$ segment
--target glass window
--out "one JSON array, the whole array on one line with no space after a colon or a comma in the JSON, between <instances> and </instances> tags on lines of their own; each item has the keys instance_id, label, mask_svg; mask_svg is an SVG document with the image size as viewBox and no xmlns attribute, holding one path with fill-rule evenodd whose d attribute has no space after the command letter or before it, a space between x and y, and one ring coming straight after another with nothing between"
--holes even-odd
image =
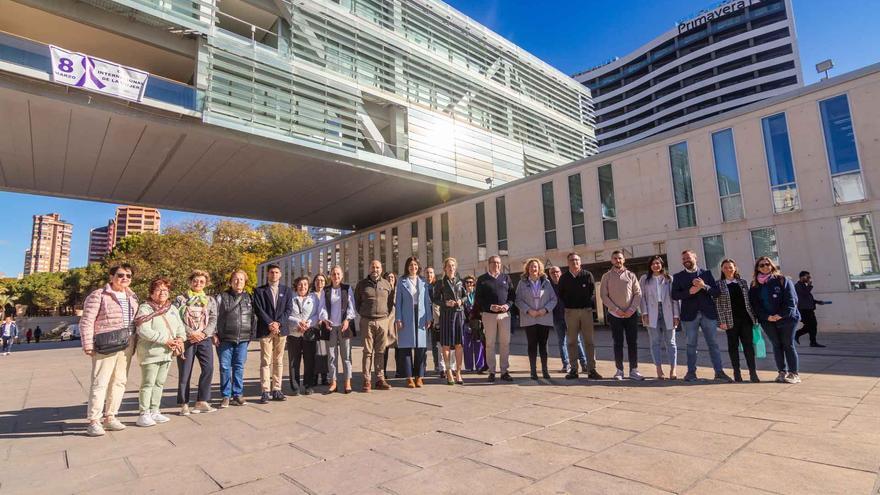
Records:
<instances>
[{"instance_id":1,"label":"glass window","mask_svg":"<svg viewBox=\"0 0 880 495\"><path fill-rule=\"evenodd\" d=\"M487 259L486 231L485 218L485 206L483 202L476 203L477 242L478 254L478 261L483 261Z\"/></svg>"},{"instance_id":2,"label":"glass window","mask_svg":"<svg viewBox=\"0 0 880 495\"><path fill-rule=\"evenodd\" d=\"M679 229L697 226L695 208L690 169L689 166L687 141L670 146L669 149L677 223Z\"/></svg>"},{"instance_id":3,"label":"glass window","mask_svg":"<svg viewBox=\"0 0 880 495\"><path fill-rule=\"evenodd\" d=\"M312 277L313 269L313 261L312 252L309 252L307 258L307 275L310 279Z\"/></svg>"},{"instance_id":4,"label":"glass window","mask_svg":"<svg viewBox=\"0 0 880 495\"><path fill-rule=\"evenodd\" d=\"M387 271L395 271L395 268L388 261L387 256L387 252L386 239L387 241L386 231L382 230L379 234L379 258L383 264L384 270Z\"/></svg>"},{"instance_id":5,"label":"glass window","mask_svg":"<svg viewBox=\"0 0 880 495\"><path fill-rule=\"evenodd\" d=\"M341 253L342 249L341 244L335 244L333 266L331 266L329 268L327 273L329 274L330 270L335 266L341 266L342 264Z\"/></svg>"},{"instance_id":6,"label":"glass window","mask_svg":"<svg viewBox=\"0 0 880 495\"><path fill-rule=\"evenodd\" d=\"M376 248L375 250L376 238L377 238L376 233L370 233L367 238L368 244L368 250L369 258L366 263L370 263L376 259Z\"/></svg>"},{"instance_id":7,"label":"glass window","mask_svg":"<svg viewBox=\"0 0 880 495\"><path fill-rule=\"evenodd\" d=\"M399 240L398 227L393 227L391 232L392 250L392 265L394 269L401 273L402 267L400 266L399 253Z\"/></svg>"},{"instance_id":8,"label":"glass window","mask_svg":"<svg viewBox=\"0 0 880 495\"><path fill-rule=\"evenodd\" d=\"M769 227L750 231L753 250L753 254L755 259L766 256L773 260L775 264L779 265L779 258L776 231L774 227Z\"/></svg>"},{"instance_id":9,"label":"glass window","mask_svg":"<svg viewBox=\"0 0 880 495\"><path fill-rule=\"evenodd\" d=\"M428 263L428 266L434 266L433 234L433 217L427 217L425 220L426 244L425 242L426 250L426 263Z\"/></svg>"},{"instance_id":10,"label":"glass window","mask_svg":"<svg viewBox=\"0 0 880 495\"><path fill-rule=\"evenodd\" d=\"M717 182L721 205L722 214L724 222L738 221L744 218L733 134L732 129L726 129L712 134L712 140Z\"/></svg>"},{"instance_id":11,"label":"glass window","mask_svg":"<svg viewBox=\"0 0 880 495\"><path fill-rule=\"evenodd\" d=\"M848 270L850 285L852 290L880 288L880 263L878 263L878 254L871 216L866 214L844 217L840 219L844 248Z\"/></svg>"},{"instance_id":12,"label":"glass window","mask_svg":"<svg viewBox=\"0 0 880 495\"><path fill-rule=\"evenodd\" d=\"M418 221L411 222L411 250L412 256L418 259L419 255L419 236ZM432 266L430 265L426 265L425 268Z\"/></svg>"},{"instance_id":13,"label":"glass window","mask_svg":"<svg viewBox=\"0 0 880 495\"><path fill-rule=\"evenodd\" d=\"M781 113L762 119L762 126L765 150L768 166L772 194L775 212L779 213L800 210L799 197L795 178L793 161L785 114Z\"/></svg>"},{"instance_id":14,"label":"glass window","mask_svg":"<svg viewBox=\"0 0 880 495\"><path fill-rule=\"evenodd\" d=\"M720 278L720 266L722 261L725 257L725 250L722 235L715 235L702 238L705 268L711 271L716 278Z\"/></svg>"},{"instance_id":15,"label":"glass window","mask_svg":"<svg viewBox=\"0 0 880 495\"><path fill-rule=\"evenodd\" d=\"M448 212L441 213L441 253L444 260L450 256L450 242L449 221Z\"/></svg>"},{"instance_id":16,"label":"glass window","mask_svg":"<svg viewBox=\"0 0 880 495\"><path fill-rule=\"evenodd\" d=\"M364 267L365 266L364 259L364 247L363 245L364 241L363 237L359 237L357 242L358 246L357 245L358 251L357 255L358 261L358 277L361 278L365 277L366 273Z\"/></svg>"},{"instance_id":17,"label":"glass window","mask_svg":"<svg viewBox=\"0 0 880 495\"><path fill-rule=\"evenodd\" d=\"M568 177L570 207L573 241L573 245L581 245L586 244L586 239L584 221L584 217L582 193L581 180L580 174L575 174Z\"/></svg>"},{"instance_id":18,"label":"glass window","mask_svg":"<svg viewBox=\"0 0 880 495\"><path fill-rule=\"evenodd\" d=\"M496 213L498 245L498 254L501 256L507 256L508 254L507 231L506 212L506 202L504 196L496 197Z\"/></svg>"},{"instance_id":19,"label":"glass window","mask_svg":"<svg viewBox=\"0 0 880 495\"><path fill-rule=\"evenodd\" d=\"M827 153L832 179L835 203L842 203L866 199L862 182L854 132L847 95L843 94L820 102L820 110Z\"/></svg>"},{"instance_id":20,"label":"glass window","mask_svg":"<svg viewBox=\"0 0 880 495\"><path fill-rule=\"evenodd\" d=\"M544 226L545 248L549 250L557 248L554 195L552 182L542 183L542 199Z\"/></svg>"},{"instance_id":21,"label":"glass window","mask_svg":"<svg viewBox=\"0 0 880 495\"><path fill-rule=\"evenodd\" d=\"M603 232L605 240L609 240L618 239L618 231L616 211L614 194L612 164L608 164L598 167L598 176L601 205L601 213L603 224Z\"/></svg>"}]
</instances>

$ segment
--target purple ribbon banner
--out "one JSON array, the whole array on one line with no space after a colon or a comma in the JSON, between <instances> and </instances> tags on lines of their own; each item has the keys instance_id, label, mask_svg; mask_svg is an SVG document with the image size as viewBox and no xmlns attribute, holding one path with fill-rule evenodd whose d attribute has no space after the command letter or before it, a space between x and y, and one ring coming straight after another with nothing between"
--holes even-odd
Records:
<instances>
[{"instance_id":1,"label":"purple ribbon banner","mask_svg":"<svg viewBox=\"0 0 880 495\"><path fill-rule=\"evenodd\" d=\"M55 82L137 102L142 101L149 74L146 72L124 66L95 57L75 52L71 52L55 46L50 46L52 65L52 80Z\"/></svg>"}]
</instances>

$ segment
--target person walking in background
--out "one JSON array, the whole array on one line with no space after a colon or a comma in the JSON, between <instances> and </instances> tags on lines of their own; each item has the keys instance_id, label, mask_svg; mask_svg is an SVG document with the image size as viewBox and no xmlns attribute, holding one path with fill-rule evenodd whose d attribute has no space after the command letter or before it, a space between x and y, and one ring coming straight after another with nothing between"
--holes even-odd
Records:
<instances>
[{"instance_id":1,"label":"person walking in background","mask_svg":"<svg viewBox=\"0 0 880 495\"><path fill-rule=\"evenodd\" d=\"M170 303L171 282L162 276L151 281L149 288L149 300L139 306L134 323L137 330L137 354L141 369L141 382L139 394L139 416L136 424L140 427L148 427L171 421L168 417L160 413L161 400L172 357L181 355L184 351L184 340L186 336L186 330L180 316L180 312Z\"/></svg>"},{"instance_id":2,"label":"person walking in background","mask_svg":"<svg viewBox=\"0 0 880 495\"><path fill-rule=\"evenodd\" d=\"M400 356L397 351L398 347L397 340L397 329L395 324L396 320L395 315L395 308L392 307L389 317L389 321L387 325L388 333L386 336L385 351L383 358L383 373L388 376L387 369L387 365L389 358L389 354L393 348L395 351L395 378L403 378L402 366L400 362ZM395 290L397 286L397 275L393 272L387 272L382 276Z\"/></svg>"},{"instance_id":3,"label":"person walking in background","mask_svg":"<svg viewBox=\"0 0 880 495\"><path fill-rule=\"evenodd\" d=\"M669 367L669 379L673 380L677 379L676 369L677 359L676 329L680 323L679 317L680 305L678 301L672 300L671 294L672 278L667 274L662 256L653 256L649 263L649 272L641 277L639 282L642 293L640 308L642 323L648 330L650 341L652 359L656 367L657 378L663 381L666 377L662 369L663 355L661 347L665 348L665 353Z\"/></svg>"},{"instance_id":4,"label":"person walking in background","mask_svg":"<svg viewBox=\"0 0 880 495\"><path fill-rule=\"evenodd\" d=\"M287 338L287 345L289 365L289 380L293 396L299 395L302 386L304 395L312 395L316 376L314 369L314 363L318 333L317 329L322 311L322 298L309 291L309 279L305 277L298 277L293 283L295 294L293 298L293 309L289 317L290 325L290 332ZM300 365L301 361L303 364L302 385L300 381Z\"/></svg>"},{"instance_id":5,"label":"person walking in background","mask_svg":"<svg viewBox=\"0 0 880 495\"><path fill-rule=\"evenodd\" d=\"M687 341L687 373L684 381L697 381L697 352L698 338L701 331L708 347L711 361L715 372L715 379L730 383L733 381L723 370L720 351L716 341L717 321L717 312L714 300L719 294L718 286L710 271L698 267L696 253L691 250L684 250L681 255L683 270L674 275L671 294L673 299L681 302L680 317Z\"/></svg>"},{"instance_id":6,"label":"person walking in background","mask_svg":"<svg viewBox=\"0 0 880 495\"><path fill-rule=\"evenodd\" d=\"M398 343L398 352L401 356L401 368L398 372L402 372L406 379L406 387L411 388L422 388L426 369L426 359L428 340L428 328L431 324L432 312L431 292L427 283L419 276L420 268L418 261L415 257L411 257L406 260L404 267L404 273L399 282L395 291L395 325L397 329Z\"/></svg>"},{"instance_id":7,"label":"person walking in background","mask_svg":"<svg viewBox=\"0 0 880 495\"><path fill-rule=\"evenodd\" d=\"M762 256L755 263L754 276L749 293L751 305L762 327L772 343L778 375L775 381L779 383L800 383L799 370L799 359L794 342L795 329L800 318L797 295L794 283L782 274L770 257Z\"/></svg>"},{"instance_id":8,"label":"person walking in background","mask_svg":"<svg viewBox=\"0 0 880 495\"><path fill-rule=\"evenodd\" d=\"M485 357L485 346L483 336L482 322L477 314L475 316L475 293L476 279L469 275L463 278L463 283L465 290L465 297L463 301L463 307L465 316L465 320L463 340L464 362L462 364L467 372L484 373L486 368Z\"/></svg>"},{"instance_id":9,"label":"person walking in background","mask_svg":"<svg viewBox=\"0 0 880 495\"><path fill-rule=\"evenodd\" d=\"M214 334L216 330L217 310L216 301L204 292L210 281L210 275L204 270L194 270L189 277L190 289L183 295L178 296L175 303L186 330L186 341L184 352L177 357L179 379L177 401L180 408L180 414L184 416L194 413L209 413L217 410L210 405L212 377L213 379ZM200 370L197 398L194 407L190 410L190 382L196 360L199 364Z\"/></svg>"},{"instance_id":10,"label":"person walking in background","mask_svg":"<svg viewBox=\"0 0 880 495\"><path fill-rule=\"evenodd\" d=\"M558 298L554 313L554 324L558 339L563 363L563 373L567 373L566 379L578 379L578 362L590 379L602 379L596 370L594 338L593 312L595 305L594 291L595 287L594 278L590 272L582 269L580 257L577 253L569 253L568 258L569 267L564 275L560 267L550 267L550 277ZM584 345L585 340L589 342L587 349L591 357L586 357ZM577 351L577 361L572 364L574 354L573 348ZM569 320L572 324L571 336L569 336ZM565 289L563 289L563 277L565 277Z\"/></svg>"},{"instance_id":11,"label":"person walking in background","mask_svg":"<svg viewBox=\"0 0 880 495\"><path fill-rule=\"evenodd\" d=\"M0 334L2 334L2 351L4 355L9 355L13 346L15 340L19 335L18 328L11 316L6 316L4 321L0 330Z\"/></svg>"},{"instance_id":12,"label":"person walking in background","mask_svg":"<svg viewBox=\"0 0 880 495\"><path fill-rule=\"evenodd\" d=\"M816 305L821 305L830 304L830 301L816 300L812 294L813 286L811 273L807 271L801 271L799 274L799 280L795 284L798 301L798 310L801 316L802 328L798 330L795 335L795 340L800 344L799 338L805 334L809 335L810 343L810 347L823 348L827 346L818 343L817 339L818 325L817 320L815 315Z\"/></svg>"},{"instance_id":13,"label":"person walking in background","mask_svg":"<svg viewBox=\"0 0 880 495\"><path fill-rule=\"evenodd\" d=\"M636 313L641 301L641 290L636 275L625 268L625 257L622 251L614 251L611 256L612 268L603 275L600 282L600 296L604 305L608 308L609 318L609 323L612 333L616 370L614 378L622 381L624 377L623 362L623 342L625 337L628 349L629 371L629 378L635 380L644 380L638 369L638 349L637 345L638 331L638 322Z\"/></svg>"},{"instance_id":14,"label":"person walking in background","mask_svg":"<svg viewBox=\"0 0 880 495\"><path fill-rule=\"evenodd\" d=\"M30 328L28 328L26 332L26 339L28 344L30 344L32 342L33 336L33 330Z\"/></svg>"},{"instance_id":15,"label":"person walking in background","mask_svg":"<svg viewBox=\"0 0 880 495\"><path fill-rule=\"evenodd\" d=\"M351 383L352 373L351 350L351 340L355 335L354 320L357 315L355 310L354 291L349 285L343 283L342 267L334 266L330 272L330 285L324 288L321 319L327 332L326 336L328 349L328 372L330 379L330 383L327 394L337 391L337 373L342 369L344 382L344 393L349 394L352 390Z\"/></svg>"},{"instance_id":16,"label":"person walking in background","mask_svg":"<svg viewBox=\"0 0 880 495\"><path fill-rule=\"evenodd\" d=\"M328 385L329 362L328 349L328 341L320 338L316 342L315 370L316 376L314 384ZM324 274L320 273L313 277L311 289L323 302L324 300L323 292L324 288L327 284L327 279Z\"/></svg>"},{"instance_id":17,"label":"person walking in background","mask_svg":"<svg viewBox=\"0 0 880 495\"><path fill-rule=\"evenodd\" d=\"M556 293L548 278L544 274L544 265L538 258L530 258L525 263L523 269L524 278L520 280L516 288L515 303L519 309L521 326L525 329L528 344L528 355L530 367L530 376L532 380L538 380L536 363L538 353L540 352L542 375L546 380L551 378L548 368L547 342L550 330L553 326L553 311L557 303Z\"/></svg>"},{"instance_id":18,"label":"person walking in background","mask_svg":"<svg viewBox=\"0 0 880 495\"><path fill-rule=\"evenodd\" d=\"M371 389L371 375L375 371L376 377L375 389L380 390L391 390L390 386L385 379L383 368L383 362L388 321L394 302L394 295L393 288L382 276L382 263L378 260L372 260L370 264L370 273L357 284L355 291L355 306L360 316L358 326L364 334L362 369L364 379L363 386L363 391L368 393Z\"/></svg>"},{"instance_id":19,"label":"person walking in background","mask_svg":"<svg viewBox=\"0 0 880 495\"><path fill-rule=\"evenodd\" d=\"M129 264L118 264L109 269L110 282L103 287L94 291L87 296L83 305L83 313L80 321L81 343L84 353L90 357L92 362L87 416L88 422L87 435L92 437L105 435L105 429L112 431L124 430L125 426L116 418L125 391L128 371L134 349L132 335L134 316L138 306L137 296L129 289L132 280L133 270Z\"/></svg>"},{"instance_id":20,"label":"person walking in background","mask_svg":"<svg viewBox=\"0 0 880 495\"><path fill-rule=\"evenodd\" d=\"M245 289L248 279L247 273L239 268L231 273L228 289L217 296L217 321L214 339L217 346L220 374L220 388L222 397L221 408L227 408L231 403L237 406L244 406L248 402L243 398L244 370L249 344L256 334L257 321L253 298Z\"/></svg>"},{"instance_id":21,"label":"person walking in background","mask_svg":"<svg viewBox=\"0 0 880 495\"><path fill-rule=\"evenodd\" d=\"M281 276L281 268L274 263L267 266L266 278L268 283L256 288L254 294L255 310L257 317L257 337L260 341L261 363L260 369L261 393L260 404L267 404L269 400L280 401L287 400L281 390L283 378L283 357L286 338L289 333L289 317L293 309L292 291L280 284Z\"/></svg>"},{"instance_id":22,"label":"person walking in background","mask_svg":"<svg viewBox=\"0 0 880 495\"><path fill-rule=\"evenodd\" d=\"M463 363L463 328L465 316L464 309L465 290L462 282L457 273L457 259L449 257L443 261L444 276L435 283L433 294L433 302L440 306L440 339L443 355L443 359L446 364L446 380L448 385L463 384L461 373L461 366L453 368L450 353L454 350L456 363Z\"/></svg>"},{"instance_id":23,"label":"person walking in background","mask_svg":"<svg viewBox=\"0 0 880 495\"><path fill-rule=\"evenodd\" d=\"M760 382L756 369L755 351L753 337L753 326L757 321L750 302L748 282L741 277L734 259L724 259L721 264L721 277L718 282L719 294L715 301L718 314L719 328L726 331L728 348L734 375L734 382L743 382L742 378L738 348L741 343L749 372L751 382Z\"/></svg>"},{"instance_id":24,"label":"person walking in background","mask_svg":"<svg viewBox=\"0 0 880 495\"><path fill-rule=\"evenodd\" d=\"M501 259L497 254L489 257L487 265L487 272L477 279L476 286L475 303L481 313L486 341L486 357L489 368L488 382L495 382L496 360L496 341L498 344L498 351L500 359L501 380L509 382L514 381L509 372L510 332L510 308L514 305L515 291L509 276L501 271L502 267Z\"/></svg>"},{"instance_id":25,"label":"person walking in background","mask_svg":"<svg viewBox=\"0 0 880 495\"><path fill-rule=\"evenodd\" d=\"M34 335L35 343L40 343L40 340L43 332L39 325L38 325L34 331Z\"/></svg>"}]
</instances>

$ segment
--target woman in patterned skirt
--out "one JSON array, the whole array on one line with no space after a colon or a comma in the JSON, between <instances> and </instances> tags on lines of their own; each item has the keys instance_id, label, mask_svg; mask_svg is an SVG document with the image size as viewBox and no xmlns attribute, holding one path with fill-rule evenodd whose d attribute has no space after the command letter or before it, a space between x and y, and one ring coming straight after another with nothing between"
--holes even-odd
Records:
<instances>
[{"instance_id":1,"label":"woman in patterned skirt","mask_svg":"<svg viewBox=\"0 0 880 495\"><path fill-rule=\"evenodd\" d=\"M440 339L444 360L446 364L446 376L448 385L463 384L461 373L463 358L463 348L464 302L466 295L463 284L457 273L457 261L450 257L443 261L444 276L435 283L433 293L434 303L440 306ZM455 357L457 365L455 372L455 379L453 379L453 373L450 361L451 348L455 348Z\"/></svg>"}]
</instances>

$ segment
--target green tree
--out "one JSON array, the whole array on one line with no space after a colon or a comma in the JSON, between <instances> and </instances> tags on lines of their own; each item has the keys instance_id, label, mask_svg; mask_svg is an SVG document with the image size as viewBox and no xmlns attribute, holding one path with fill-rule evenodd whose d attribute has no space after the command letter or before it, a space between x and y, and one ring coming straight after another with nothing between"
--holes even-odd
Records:
<instances>
[{"instance_id":1,"label":"green tree","mask_svg":"<svg viewBox=\"0 0 880 495\"><path fill-rule=\"evenodd\" d=\"M264 242L267 250L263 261L289 253L310 247L314 242L307 232L288 224L274 223L260 225L258 228L263 234L265 238Z\"/></svg>"}]
</instances>

